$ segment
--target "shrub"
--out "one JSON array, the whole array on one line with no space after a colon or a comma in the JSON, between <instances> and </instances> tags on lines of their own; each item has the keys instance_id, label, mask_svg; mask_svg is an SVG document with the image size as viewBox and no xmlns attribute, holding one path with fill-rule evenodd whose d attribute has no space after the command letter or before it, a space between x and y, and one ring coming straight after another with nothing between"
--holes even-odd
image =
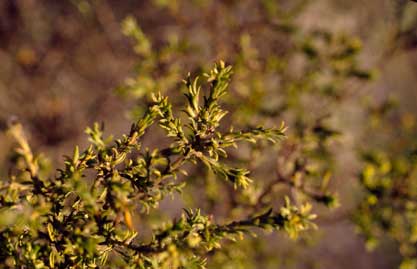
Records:
<instances>
[{"instance_id":1,"label":"shrub","mask_svg":"<svg viewBox=\"0 0 417 269\"><path fill-rule=\"evenodd\" d=\"M365 91L357 91L375 75L361 66L358 56L362 47L361 41L354 36L315 25L306 26L302 21L310 1L182 1L156 1L132 5L141 8L139 23L131 15L122 22L122 32L132 39L137 59L134 73L115 92L127 98L126 107L133 125L119 140L104 136L104 125L96 124L86 130L91 145L80 151L77 146L61 168L54 173L46 156L33 152L20 123L11 123L8 130L18 143L9 174L0 184L0 268L260 268L275 268L281 264L286 269L288 260L311 267L322 262L322 258L286 255L304 244L290 244L277 234L265 235L260 231L281 230L291 238L302 237L302 243L309 244L314 233L304 231L316 227L311 209L315 204L314 210L321 218L320 223L332 224L339 220L352 219L359 233L365 238L368 249L374 249L380 241L394 243L403 259L400 269L416 268L416 171L415 120L413 115L401 112L389 101L363 106L362 98L374 99ZM52 115L48 109L33 117L38 130L51 125L57 132L48 130L45 140L52 146L71 137L82 124L77 126L65 121L58 97L54 98ZM111 33L115 23L105 2L82 1L74 0L64 5L78 7L82 19L100 22L111 51L117 48L119 38ZM396 35L402 46L390 47L383 57L387 57L412 41L412 11L406 10L406 3L398 3L398 19L405 17L407 24L399 23ZM30 46L18 49L17 60L24 71L37 77L41 57ZM49 33L53 42L73 36L72 27L62 27ZM333 190L340 191L346 214L326 216L327 208L337 207L339 202ZM209 63L220 57L233 66L233 81L231 67L221 62L200 78L194 76L210 68ZM289 127L266 128L284 120ZM158 30L153 33L146 25L151 23ZM28 95L22 94L17 100L26 101ZM180 83L186 69L191 73ZM44 58L55 63L55 56ZM93 62L86 69L96 70ZM92 71L95 77L108 78ZM146 23L147 12L153 17ZM26 116L28 110L18 110Z\"/></svg>"},{"instance_id":2,"label":"shrub","mask_svg":"<svg viewBox=\"0 0 417 269\"><path fill-rule=\"evenodd\" d=\"M140 240L132 217L138 209L148 212L158 207L158 203L167 195L182 191L188 180L185 164L204 165L237 189L245 189L252 182L247 169L231 167L222 160L227 157L226 149L242 141L254 143L262 138L274 143L284 138L284 124L279 128L268 128L260 127L239 131L220 131L221 120L226 114L219 104L220 99L226 94L232 68L220 61L205 77L205 85L199 85L198 78L185 80L187 102L183 110L186 116L184 120L174 116L171 105L167 97L157 94L143 116L133 124L129 132L110 144L104 137L99 125L87 129L92 145L82 152L76 147L72 157L66 157L64 169L59 169L56 177L45 177L40 174L39 161L30 148L19 123L12 124L10 131L18 143L17 152L24 162L19 173L10 177L7 182L2 182L0 197L1 207L0 215L1 263L3 268L116 268L204 268L206 253L219 248L224 240L237 240L254 228L282 230L294 238L301 232L314 226L309 204L298 207L291 204L289 198L285 198L285 203L280 209L255 212L242 219L220 224L215 222L214 216L206 216L198 209L186 209L180 217L154 230L150 241ZM154 122L165 131L165 136L172 141L167 148L142 149L140 139ZM201 97L206 85L208 93ZM184 175L181 180L176 178L179 173Z\"/></svg>"}]
</instances>

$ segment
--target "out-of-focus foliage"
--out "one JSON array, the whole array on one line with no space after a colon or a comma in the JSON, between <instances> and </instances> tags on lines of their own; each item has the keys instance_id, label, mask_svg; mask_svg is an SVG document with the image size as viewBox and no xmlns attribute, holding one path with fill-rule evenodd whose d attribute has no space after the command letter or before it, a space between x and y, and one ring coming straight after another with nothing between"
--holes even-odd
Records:
<instances>
[{"instance_id":1,"label":"out-of-focus foliage","mask_svg":"<svg viewBox=\"0 0 417 269\"><path fill-rule=\"evenodd\" d=\"M372 250L378 246L378 242L390 238L398 244L400 254L404 257L400 269L415 268L417 264L417 250L416 246L417 238L417 164L416 123L414 115L408 114L401 111L392 100L388 100L377 106L370 106L369 113L372 120L369 128L371 132L389 132L390 142L380 137L362 151L363 167L360 173L360 182L365 190L365 194L354 215L354 219L361 233L365 236L367 247ZM384 147L379 147L380 143L386 143ZM389 126L390 130L385 130Z\"/></svg>"}]
</instances>

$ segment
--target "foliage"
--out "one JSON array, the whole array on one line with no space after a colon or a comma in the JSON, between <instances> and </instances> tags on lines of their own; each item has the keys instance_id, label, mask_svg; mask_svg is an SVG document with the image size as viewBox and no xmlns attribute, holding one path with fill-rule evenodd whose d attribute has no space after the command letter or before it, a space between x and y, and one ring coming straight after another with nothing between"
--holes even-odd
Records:
<instances>
[{"instance_id":1,"label":"foliage","mask_svg":"<svg viewBox=\"0 0 417 269\"><path fill-rule=\"evenodd\" d=\"M86 130L91 145L81 152L77 146L72 156L65 158L64 166L54 174L46 157L33 153L20 123L11 123L9 132L17 142L17 150L11 157L13 166L0 184L0 268L70 268L89 267L112 268L263 268L291 267L285 261L292 259L291 250L303 248L286 241L277 233L266 235L258 231L281 230L291 238L302 237L307 243L315 234L302 232L314 226L310 202L323 223L351 218L371 251L380 241L394 243L403 259L400 268L416 268L415 170L416 166L414 117L408 114L392 116L393 103L389 101L363 110L360 99L369 94L364 85L375 77L374 72L362 67L362 60L370 56L361 57L362 41L353 35L310 21L308 17L319 1L298 0L228 1L194 0L155 0L128 4L125 11L135 14L122 20L122 33L130 38L136 55L133 75L115 90L120 96L127 97L125 109L134 123L129 131L119 139L106 137L102 125L96 124ZM114 30L123 11L112 12L105 1L71 0L69 4L79 9L81 21L100 25L112 56L108 70L118 70L124 75L129 50L119 49L122 39ZM394 54L413 47L415 18L412 3L397 1L398 24L394 30L393 45L384 52L380 64L384 64ZM31 125L50 126L58 130L56 139L45 139L54 145L84 125L62 120L62 103L56 102L51 116L48 109ZM48 73L54 82L58 76L46 69L37 69L41 61L56 63L56 56L46 56L30 46L18 48L16 53L17 63L28 74ZM69 22L60 32L50 35L53 44L75 34ZM113 77L99 73L93 63L80 65L104 81L114 81ZM104 98L85 97L93 103L114 115ZM213 59L223 59L233 66L233 81L231 67L221 62L201 77L195 77L208 69ZM324 209L339 207L339 194L355 201L342 200L342 209L333 216ZM293 255L297 268L312 258ZM303 267L319 267L324 257L314 258L314 262ZM77 80L70 76L69 82L77 89ZM88 33L92 43L96 46L96 35ZM97 53L100 65L107 55ZM355 184L349 181L354 173L358 175ZM181 84L185 70L191 71ZM279 128L266 128L284 122ZM253 235L240 242L245 234ZM61 128L63 121L70 127ZM23 93L21 101L29 99Z\"/></svg>"},{"instance_id":2,"label":"foliage","mask_svg":"<svg viewBox=\"0 0 417 269\"><path fill-rule=\"evenodd\" d=\"M19 122L9 127L18 144L17 154L22 157L26 166L1 185L1 263L3 268L97 268L117 267L124 268L203 268L205 264L204 254L220 247L223 239L235 240L255 228L282 230L295 239L298 233L314 226L310 221L315 217L310 212L311 206L307 205L297 208L286 197L286 203L276 212L270 210L223 224L215 224L213 217L205 216L198 210L185 210L181 217L155 230L149 243L139 239L132 216L140 210L147 212L158 207L159 203L166 195L182 191L187 181L187 175L180 181L175 179L180 172L186 175L184 168L185 163L202 163L237 188L247 188L251 182L248 170L228 166L222 159L228 157L225 149L243 140L253 142L263 138L275 143L284 137L284 127L267 129L263 127L241 131L219 132L220 121L226 114L219 104L221 97L226 94L232 68L221 62L205 75L207 81L201 86L196 79L188 78L185 82L187 103L183 110L186 115L186 123L174 116L169 99L161 95L154 95L152 103L142 117L133 124L129 132L112 143L108 143L98 125L87 129L92 145L82 152L76 147L72 157L66 157L65 166L55 177L44 177L39 174L39 165L28 145ZM157 123L173 141L166 149L141 149L141 138L153 123ZM208 94L201 99L200 94L204 85L208 85Z\"/></svg>"},{"instance_id":3,"label":"foliage","mask_svg":"<svg viewBox=\"0 0 417 269\"><path fill-rule=\"evenodd\" d=\"M416 179L417 173L417 149L415 141L415 120L413 115L405 114L398 108L392 100L388 100L379 106L371 107L370 114L374 117L373 124L370 129L377 132L381 128L391 127L390 132L396 133L392 137L398 138L390 141L382 150L378 145L385 139L363 149L362 153L363 165L359 175L360 183L364 190L364 196L354 213L353 218L357 225L358 229L365 237L367 247L372 250L376 248L380 242L389 239L395 241L403 260L399 268L415 268L417 257L416 243L417 239L416 199L417 191ZM396 118L400 120L392 120Z\"/></svg>"}]
</instances>

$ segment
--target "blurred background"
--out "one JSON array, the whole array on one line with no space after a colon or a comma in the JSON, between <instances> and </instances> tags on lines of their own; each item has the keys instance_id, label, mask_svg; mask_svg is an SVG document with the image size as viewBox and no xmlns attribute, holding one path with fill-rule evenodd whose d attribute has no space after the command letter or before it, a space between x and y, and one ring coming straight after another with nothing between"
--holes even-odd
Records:
<instances>
[{"instance_id":1,"label":"blurred background","mask_svg":"<svg viewBox=\"0 0 417 269\"><path fill-rule=\"evenodd\" d=\"M397 268L403 255L395 240L387 238L372 252L367 251L367 242L359 233L352 213L363 198L358 177L362 165L359 153L368 148L382 149L389 154L410 146L415 140L415 118L417 107L417 2L396 0L261 0L124 0L0 0L0 125L3 130L12 118L22 122L35 152L42 152L48 159L44 166L56 167L62 164L62 155L71 152L74 145L88 145L84 130L95 122L104 123L106 134L119 136L129 128L130 122L141 114L152 92L162 91L176 104L182 104L181 81L188 73L198 74L222 59L234 66L235 73L226 106L232 112L225 121L238 127L262 124L269 126L278 125L284 120L289 127L289 139L278 150L268 149L268 155L257 156L258 148L248 148L231 154L235 161L253 167L260 186L266 186L272 170L296 159L306 161L317 170L309 175L313 186L327 174L331 173L330 189L338 193L340 207L331 210L317 205L319 230L297 242L292 242L282 236L266 236L242 246L241 250L214 257L208 265L212 268ZM0 175L7 178L13 159L13 139L0 132ZM185 205L195 204L207 211L225 217L236 214L223 204L212 205L213 192L205 194L205 202L192 197L184 197ZM177 212L183 205L180 201L179 205L161 204L162 212ZM190 184L190 192L197 193L208 184L209 180L203 184ZM158 137L147 135L145 139L149 146L158 145ZM290 189L277 190L278 201ZM226 203L230 203L227 193L217 195Z\"/></svg>"}]
</instances>

